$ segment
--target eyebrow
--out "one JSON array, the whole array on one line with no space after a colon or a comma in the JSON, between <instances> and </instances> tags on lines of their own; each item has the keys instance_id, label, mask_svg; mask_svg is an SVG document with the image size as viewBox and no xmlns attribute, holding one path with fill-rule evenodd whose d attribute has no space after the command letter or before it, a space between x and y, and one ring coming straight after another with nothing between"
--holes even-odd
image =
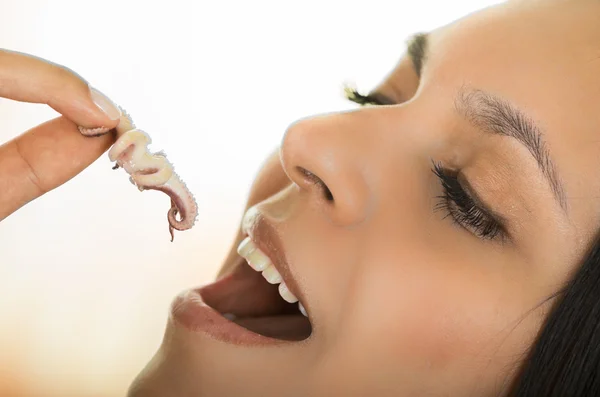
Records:
<instances>
[{"instance_id":1,"label":"eyebrow","mask_svg":"<svg viewBox=\"0 0 600 397\"><path fill-rule=\"evenodd\" d=\"M548 150L541 130L532 119L523 112L505 100L488 92L476 89L469 89L463 86L459 91L455 99L455 110L480 130L488 133L511 137L523 144L535 159L542 173L549 184L560 207L567 213L567 203L564 189Z\"/></svg>"}]
</instances>

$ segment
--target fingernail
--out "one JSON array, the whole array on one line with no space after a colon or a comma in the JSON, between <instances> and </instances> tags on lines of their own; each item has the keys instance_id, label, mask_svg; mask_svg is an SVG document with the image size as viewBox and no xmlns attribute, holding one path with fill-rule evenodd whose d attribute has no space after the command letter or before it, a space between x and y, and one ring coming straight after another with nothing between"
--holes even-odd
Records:
<instances>
[{"instance_id":1,"label":"fingernail","mask_svg":"<svg viewBox=\"0 0 600 397\"><path fill-rule=\"evenodd\" d=\"M96 89L90 86L91 97L95 104L105 113L106 113L111 120L118 120L121 116L121 112L117 106L105 95Z\"/></svg>"}]
</instances>

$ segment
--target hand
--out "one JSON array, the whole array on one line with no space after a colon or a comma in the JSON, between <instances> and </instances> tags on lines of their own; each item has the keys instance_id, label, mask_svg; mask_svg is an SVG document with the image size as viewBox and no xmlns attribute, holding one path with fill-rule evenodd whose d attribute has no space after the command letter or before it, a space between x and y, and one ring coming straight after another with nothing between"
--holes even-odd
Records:
<instances>
[{"instance_id":1,"label":"hand","mask_svg":"<svg viewBox=\"0 0 600 397\"><path fill-rule=\"evenodd\" d=\"M80 77L70 70L39 58L24 54L0 49L0 97L23 102L46 104L63 115L33 128L12 140L0 146L0 221L26 204L66 182L90 165L114 143L114 133L108 133L94 138L83 136L78 127L89 129L104 127L111 130L118 125L121 114L119 109L105 96L91 87Z\"/></svg>"}]
</instances>

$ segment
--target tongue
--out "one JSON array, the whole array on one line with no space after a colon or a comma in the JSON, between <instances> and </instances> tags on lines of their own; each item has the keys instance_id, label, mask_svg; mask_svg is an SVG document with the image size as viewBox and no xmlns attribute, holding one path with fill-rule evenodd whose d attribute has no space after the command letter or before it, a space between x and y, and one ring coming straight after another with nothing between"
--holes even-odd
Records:
<instances>
[{"instance_id":1,"label":"tongue","mask_svg":"<svg viewBox=\"0 0 600 397\"><path fill-rule=\"evenodd\" d=\"M234 322L256 333L273 338L295 341L306 339L311 333L312 329L309 320L299 312L297 304L290 304L283 300L278 291L278 286L269 284L262 276L244 262L239 264L232 273L201 289L201 294L206 304L223 314L228 313L235 315Z\"/></svg>"},{"instance_id":2,"label":"tongue","mask_svg":"<svg viewBox=\"0 0 600 397\"><path fill-rule=\"evenodd\" d=\"M298 312L296 306L285 302L278 293L278 285L271 285L264 279L262 275L251 268L246 263L242 263L230 274L202 289L202 296L206 303L221 313L231 313L238 317L256 317L271 316L285 313Z\"/></svg>"},{"instance_id":3,"label":"tongue","mask_svg":"<svg viewBox=\"0 0 600 397\"><path fill-rule=\"evenodd\" d=\"M310 323L307 318L300 314L285 315L262 317L237 318L234 322L256 333L269 337L285 340L296 341L303 340L309 337L312 331Z\"/></svg>"}]
</instances>

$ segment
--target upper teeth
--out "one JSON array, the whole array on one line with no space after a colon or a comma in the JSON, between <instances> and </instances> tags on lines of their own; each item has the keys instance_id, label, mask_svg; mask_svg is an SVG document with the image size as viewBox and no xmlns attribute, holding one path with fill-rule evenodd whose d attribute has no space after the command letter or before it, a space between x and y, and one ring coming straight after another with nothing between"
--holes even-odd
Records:
<instances>
[{"instance_id":1,"label":"upper teeth","mask_svg":"<svg viewBox=\"0 0 600 397\"><path fill-rule=\"evenodd\" d=\"M268 256L258 248L250 238L251 237L246 237L240 244L237 249L238 254L244 258L255 271L262 272L263 277L271 284L279 284L278 289L281 296L284 300L290 303L298 302L298 298L290 292L286 284ZM299 308L302 314L307 316L305 309L299 301Z\"/></svg>"}]
</instances>

